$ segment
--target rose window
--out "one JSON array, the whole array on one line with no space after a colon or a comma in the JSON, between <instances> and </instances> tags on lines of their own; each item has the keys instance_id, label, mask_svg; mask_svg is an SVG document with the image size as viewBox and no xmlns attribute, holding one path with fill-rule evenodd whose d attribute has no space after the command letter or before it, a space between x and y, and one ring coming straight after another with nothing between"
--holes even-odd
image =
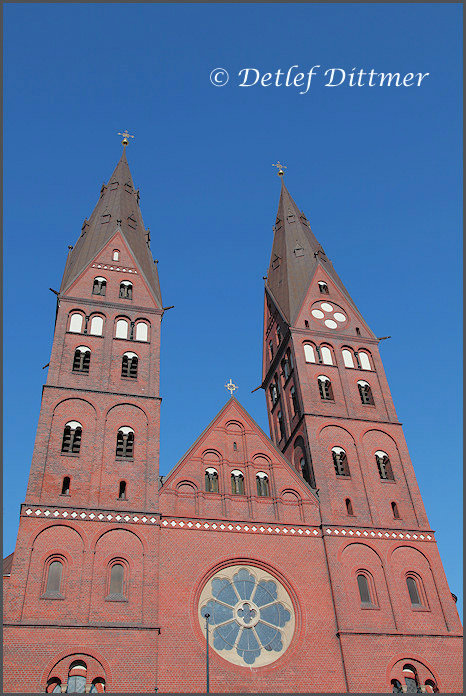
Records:
<instances>
[{"instance_id":1,"label":"rose window","mask_svg":"<svg viewBox=\"0 0 466 696\"><path fill-rule=\"evenodd\" d=\"M242 666L251 665L262 666L273 662L281 656L288 647L293 635L295 624L294 612L290 597L284 587L269 573L254 567L234 566L219 571L204 587L199 602L199 620L204 633L206 624L205 616L208 612L210 644L216 652L229 661Z\"/></svg>"},{"instance_id":2,"label":"rose window","mask_svg":"<svg viewBox=\"0 0 466 696\"><path fill-rule=\"evenodd\" d=\"M340 308L328 302L319 302L312 307L311 315L316 319L323 323L327 328L334 329L346 323L347 317Z\"/></svg>"}]
</instances>

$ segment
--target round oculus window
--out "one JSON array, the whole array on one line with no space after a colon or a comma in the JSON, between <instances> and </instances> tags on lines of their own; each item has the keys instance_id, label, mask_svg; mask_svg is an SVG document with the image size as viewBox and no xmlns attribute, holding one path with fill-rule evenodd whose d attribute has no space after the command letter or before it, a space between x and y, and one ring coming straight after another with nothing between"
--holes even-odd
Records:
<instances>
[{"instance_id":1,"label":"round oculus window","mask_svg":"<svg viewBox=\"0 0 466 696\"><path fill-rule=\"evenodd\" d=\"M210 646L220 655L228 661L238 665L259 667L275 662L287 649L292 639L295 627L295 615L289 594L280 582L266 571L251 566L230 566L222 570L209 580L202 590L198 607L198 618L205 636L207 613L208 617Z\"/></svg>"},{"instance_id":2,"label":"round oculus window","mask_svg":"<svg viewBox=\"0 0 466 696\"><path fill-rule=\"evenodd\" d=\"M321 319L324 317L324 313L321 311L317 309L313 309L315 310L312 310L312 315L316 318Z\"/></svg>"},{"instance_id":3,"label":"round oculus window","mask_svg":"<svg viewBox=\"0 0 466 696\"><path fill-rule=\"evenodd\" d=\"M324 323L327 327L333 329L337 328L337 323L334 321L330 319L326 319Z\"/></svg>"},{"instance_id":4,"label":"round oculus window","mask_svg":"<svg viewBox=\"0 0 466 696\"><path fill-rule=\"evenodd\" d=\"M321 307L325 312L329 312L333 311L333 307L331 304L327 303L323 302L325 303L321 303Z\"/></svg>"}]
</instances>

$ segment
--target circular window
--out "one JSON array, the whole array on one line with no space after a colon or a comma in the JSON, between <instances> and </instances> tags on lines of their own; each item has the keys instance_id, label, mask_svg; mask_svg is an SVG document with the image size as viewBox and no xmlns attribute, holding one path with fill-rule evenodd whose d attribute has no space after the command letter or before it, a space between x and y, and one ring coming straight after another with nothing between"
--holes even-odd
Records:
<instances>
[{"instance_id":1,"label":"circular window","mask_svg":"<svg viewBox=\"0 0 466 696\"><path fill-rule=\"evenodd\" d=\"M198 616L201 627L205 635L206 621L206 614L209 614L209 633L212 647L220 655L232 663L243 666L264 666L277 660L287 649L293 636L295 625L295 615L289 594L277 579L265 571L254 567L232 566L219 571L203 588L199 601Z\"/></svg>"},{"instance_id":2,"label":"circular window","mask_svg":"<svg viewBox=\"0 0 466 696\"><path fill-rule=\"evenodd\" d=\"M327 303L321 303L321 307L325 312L329 312L333 311L333 307L331 304Z\"/></svg>"}]
</instances>

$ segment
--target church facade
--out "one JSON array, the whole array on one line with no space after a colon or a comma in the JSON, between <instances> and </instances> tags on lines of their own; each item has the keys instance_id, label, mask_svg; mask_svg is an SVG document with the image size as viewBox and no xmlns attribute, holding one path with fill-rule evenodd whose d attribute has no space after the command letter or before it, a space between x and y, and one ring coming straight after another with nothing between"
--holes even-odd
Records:
<instances>
[{"instance_id":1,"label":"church facade","mask_svg":"<svg viewBox=\"0 0 466 696\"><path fill-rule=\"evenodd\" d=\"M378 350L378 341L359 311L282 180L271 258L265 285L263 379L270 425L270 439L233 396L161 483L158 470L160 419L160 331L164 310L156 266L124 149L123 154L67 259L59 294L51 358L42 402L26 499L22 506L16 548L5 570L4 687L5 692L205 692L207 642L211 692L377 692L462 692L462 627L426 514Z\"/></svg>"}]
</instances>

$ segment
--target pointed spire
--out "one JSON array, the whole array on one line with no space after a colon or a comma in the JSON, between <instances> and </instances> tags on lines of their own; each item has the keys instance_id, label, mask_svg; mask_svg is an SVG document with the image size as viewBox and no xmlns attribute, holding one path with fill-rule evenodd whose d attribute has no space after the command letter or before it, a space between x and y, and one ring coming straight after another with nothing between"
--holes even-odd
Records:
<instances>
[{"instance_id":1,"label":"pointed spire","mask_svg":"<svg viewBox=\"0 0 466 696\"><path fill-rule=\"evenodd\" d=\"M353 306L354 304L321 245L312 232L307 218L299 209L286 187L282 168L281 181L281 189L276 222L274 228L274 238L266 285L288 323L293 324L297 317L316 271L319 265L325 270L346 295Z\"/></svg>"},{"instance_id":2,"label":"pointed spire","mask_svg":"<svg viewBox=\"0 0 466 696\"><path fill-rule=\"evenodd\" d=\"M160 287L156 265L153 260L148 244L148 232L145 228L139 205L139 191L135 189L126 156L126 149L124 145L122 154L107 184L102 186L99 199L89 219L84 222L80 236L68 258L61 286L61 292L66 291L73 282L104 247L118 230L121 233L136 261L142 274L153 294L158 306L162 306Z\"/></svg>"}]
</instances>

